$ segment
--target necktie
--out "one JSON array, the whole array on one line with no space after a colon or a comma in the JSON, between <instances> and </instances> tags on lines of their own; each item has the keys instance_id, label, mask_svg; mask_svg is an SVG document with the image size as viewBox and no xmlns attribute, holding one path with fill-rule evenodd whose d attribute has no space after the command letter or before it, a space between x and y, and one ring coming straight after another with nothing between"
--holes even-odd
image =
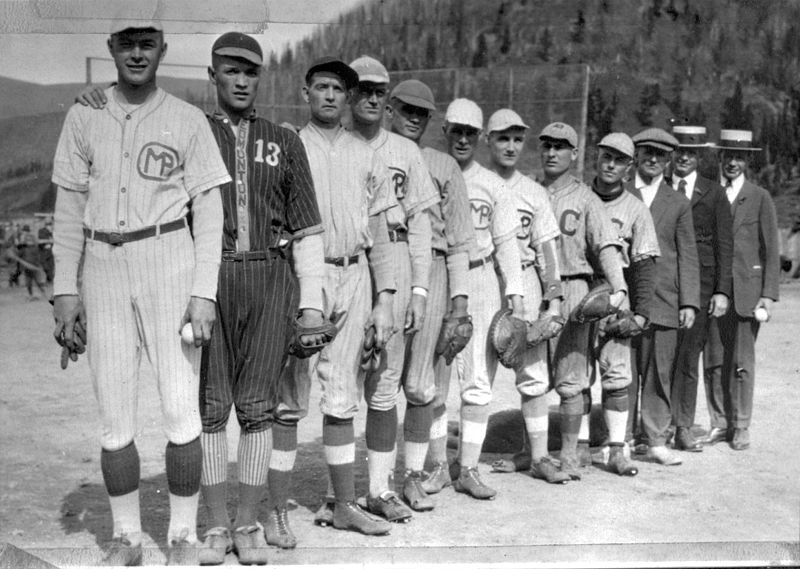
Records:
<instances>
[{"instance_id":1,"label":"necktie","mask_svg":"<svg viewBox=\"0 0 800 569\"><path fill-rule=\"evenodd\" d=\"M687 183L685 179L681 179L679 182L678 186L678 190L681 191L688 199Z\"/></svg>"}]
</instances>

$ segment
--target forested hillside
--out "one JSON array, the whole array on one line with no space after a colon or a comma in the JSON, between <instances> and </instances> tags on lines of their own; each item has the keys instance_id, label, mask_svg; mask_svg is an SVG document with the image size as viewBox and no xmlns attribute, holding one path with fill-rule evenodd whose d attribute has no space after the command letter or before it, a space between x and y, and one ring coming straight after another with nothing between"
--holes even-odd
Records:
<instances>
[{"instance_id":1,"label":"forested hillside","mask_svg":"<svg viewBox=\"0 0 800 569\"><path fill-rule=\"evenodd\" d=\"M765 150L754 165L762 182L776 190L798 176L798 113L800 106L800 1L780 0L372 0L340 18L336 25L321 27L314 35L295 46L287 46L280 60L272 56L270 68L300 71L321 54L336 54L348 61L366 52L382 59L390 69L407 69L524 64L588 63L592 71L588 115L590 144L614 128L631 132L650 125L668 127L672 120L707 124L714 137L720 128L751 128Z\"/></svg>"}]
</instances>

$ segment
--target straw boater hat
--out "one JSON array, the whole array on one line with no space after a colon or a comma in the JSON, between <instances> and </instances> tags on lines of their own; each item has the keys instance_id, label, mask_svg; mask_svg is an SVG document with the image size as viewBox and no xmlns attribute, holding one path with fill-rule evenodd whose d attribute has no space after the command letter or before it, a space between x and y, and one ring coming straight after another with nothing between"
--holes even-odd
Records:
<instances>
[{"instance_id":1,"label":"straw boater hat","mask_svg":"<svg viewBox=\"0 0 800 569\"><path fill-rule=\"evenodd\" d=\"M752 131L746 130L721 129L720 134L720 141L714 148L725 150L756 151L761 151L762 148L752 147Z\"/></svg>"},{"instance_id":2,"label":"straw boater hat","mask_svg":"<svg viewBox=\"0 0 800 569\"><path fill-rule=\"evenodd\" d=\"M679 148L704 148L711 147L714 145L707 140L707 131L705 127L701 126L677 125L672 128L672 133L679 143Z\"/></svg>"}]
</instances>

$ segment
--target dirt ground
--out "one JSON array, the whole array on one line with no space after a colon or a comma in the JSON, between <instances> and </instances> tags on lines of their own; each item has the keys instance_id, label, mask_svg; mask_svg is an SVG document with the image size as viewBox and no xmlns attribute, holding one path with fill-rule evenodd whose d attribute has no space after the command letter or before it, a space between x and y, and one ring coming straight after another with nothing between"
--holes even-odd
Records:
<instances>
[{"instance_id":1,"label":"dirt ground","mask_svg":"<svg viewBox=\"0 0 800 569\"><path fill-rule=\"evenodd\" d=\"M405 566L436 565L466 566L599 566L772 564L793 565L800 563L800 460L797 437L800 432L800 319L800 283L785 284L772 321L762 327L757 348L757 381L751 450L737 453L722 443L697 454L684 453L682 466L666 467L641 461L639 476L625 479L590 466L581 481L554 487L523 474L489 474L491 460L520 446L521 421L518 398L508 373L498 375L489 431L480 469L487 482L498 490L497 500L481 503L448 489L436 496L436 510L416 515L410 523L394 526L390 535L378 538L313 526L312 519L325 491L326 480L317 392L312 392L312 415L301 424L291 523L301 543L295 551L274 551L269 565ZM0 297L0 545L10 543L60 567L93 565L100 557L99 545L111 537L111 519L99 465L97 411L85 358L61 372L58 350L52 339L52 316L47 301L26 302L24 290L4 288ZM137 444L141 454L143 523L147 534L144 564L163 565L168 503L163 465L165 441L160 428L157 393L150 369L143 365ZM359 439L357 491L364 492L367 486L362 412L355 425ZM696 430L707 428L708 420L701 388ZM551 430L557 430L557 398L551 393ZM235 424L228 429L232 455L238 438ZM200 511L200 532L205 528L205 514ZM449 408L457 409L456 388ZM0 556L0 566L10 566L6 559Z\"/></svg>"}]
</instances>

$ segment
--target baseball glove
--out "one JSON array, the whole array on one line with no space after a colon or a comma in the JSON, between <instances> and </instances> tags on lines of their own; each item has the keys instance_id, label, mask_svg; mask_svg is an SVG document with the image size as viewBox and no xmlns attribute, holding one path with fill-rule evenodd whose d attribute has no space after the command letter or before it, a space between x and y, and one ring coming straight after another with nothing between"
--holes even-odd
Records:
<instances>
[{"instance_id":1,"label":"baseball glove","mask_svg":"<svg viewBox=\"0 0 800 569\"><path fill-rule=\"evenodd\" d=\"M597 321L607 316L617 313L618 308L612 305L610 299L612 291L611 287L608 283L604 283L589 291L581 300L570 315L570 319L579 323L588 323Z\"/></svg>"},{"instance_id":2,"label":"baseball glove","mask_svg":"<svg viewBox=\"0 0 800 569\"><path fill-rule=\"evenodd\" d=\"M603 330L605 335L609 337L625 338L629 338L640 335L645 330L637 322L632 311L628 310L622 310L615 314L606 324Z\"/></svg>"},{"instance_id":3,"label":"baseball glove","mask_svg":"<svg viewBox=\"0 0 800 569\"><path fill-rule=\"evenodd\" d=\"M550 314L542 317L533 322L527 324L527 347L533 347L558 335L561 331L565 323L565 319L559 315L554 315Z\"/></svg>"},{"instance_id":4,"label":"baseball glove","mask_svg":"<svg viewBox=\"0 0 800 569\"><path fill-rule=\"evenodd\" d=\"M337 328L331 322L324 318L321 325L307 327L302 325L298 318L293 321L293 329L292 338L289 349L289 353L294 356L300 358L307 358L325 348L333 340L337 333ZM322 340L312 344L304 344L303 340L308 336L317 335L323 335Z\"/></svg>"},{"instance_id":5,"label":"baseball glove","mask_svg":"<svg viewBox=\"0 0 800 569\"><path fill-rule=\"evenodd\" d=\"M444 358L447 365L451 364L455 356L464 349L471 339L473 330L472 319L470 315L458 317L453 317L448 315L444 318L435 349L435 354Z\"/></svg>"},{"instance_id":6,"label":"baseball glove","mask_svg":"<svg viewBox=\"0 0 800 569\"><path fill-rule=\"evenodd\" d=\"M374 371L379 368L381 359L381 348L376 345L376 330L374 325L370 325L365 331L361 355L361 367L365 372Z\"/></svg>"},{"instance_id":7,"label":"baseball glove","mask_svg":"<svg viewBox=\"0 0 800 569\"><path fill-rule=\"evenodd\" d=\"M526 322L513 316L510 309L502 309L494 315L488 331L488 337L498 356L499 361L504 367L515 369L522 364L524 354L527 348L527 332L528 328Z\"/></svg>"}]
</instances>

